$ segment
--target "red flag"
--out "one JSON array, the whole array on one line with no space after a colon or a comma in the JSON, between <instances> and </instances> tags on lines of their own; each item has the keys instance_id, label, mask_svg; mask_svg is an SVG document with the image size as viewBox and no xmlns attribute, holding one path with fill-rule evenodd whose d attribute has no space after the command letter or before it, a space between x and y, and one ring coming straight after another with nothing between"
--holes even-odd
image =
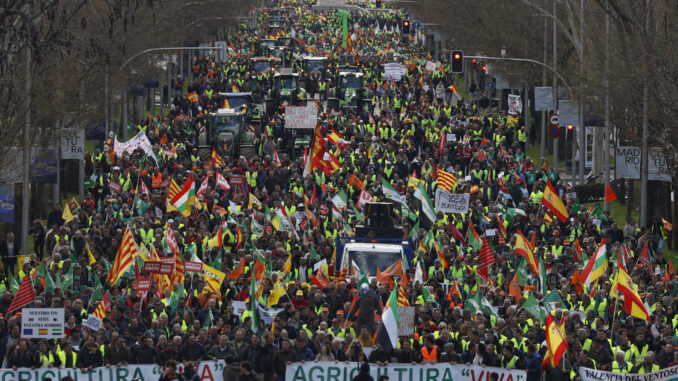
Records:
<instances>
[{"instance_id":1,"label":"red flag","mask_svg":"<svg viewBox=\"0 0 678 381\"><path fill-rule=\"evenodd\" d=\"M651 266L649 260L648 247L648 243L646 242L641 251L639 255L638 262L640 263L636 266L642 264L646 265L648 269L651 269Z\"/></svg>"},{"instance_id":2,"label":"red flag","mask_svg":"<svg viewBox=\"0 0 678 381\"><path fill-rule=\"evenodd\" d=\"M578 238L576 238L574 244L574 248L575 258L577 262L581 261L581 257L582 249L579 242Z\"/></svg>"},{"instance_id":3,"label":"red flag","mask_svg":"<svg viewBox=\"0 0 678 381\"><path fill-rule=\"evenodd\" d=\"M465 240L463 236L458 230L454 224L451 221L449 225L452 232L453 237L456 241L460 242L465 246L467 246L467 242Z\"/></svg>"},{"instance_id":4,"label":"red flag","mask_svg":"<svg viewBox=\"0 0 678 381\"><path fill-rule=\"evenodd\" d=\"M21 284L7 311L6 315L8 315L12 312L21 308L35 301L35 297L30 276L25 276L23 279Z\"/></svg>"},{"instance_id":5,"label":"red flag","mask_svg":"<svg viewBox=\"0 0 678 381\"><path fill-rule=\"evenodd\" d=\"M200 197L208 188L208 186L209 176L206 176L203 180L197 192L196 193L196 197Z\"/></svg>"},{"instance_id":6,"label":"red flag","mask_svg":"<svg viewBox=\"0 0 678 381\"><path fill-rule=\"evenodd\" d=\"M509 295L513 297L517 304L521 297L521 290L518 277L518 274L516 273L511 281L509 285Z\"/></svg>"},{"instance_id":7,"label":"red flag","mask_svg":"<svg viewBox=\"0 0 678 381\"><path fill-rule=\"evenodd\" d=\"M578 295L581 295L583 291L583 288L579 277L579 273L577 269L576 268L572 276L571 285L573 285Z\"/></svg>"},{"instance_id":8,"label":"red flag","mask_svg":"<svg viewBox=\"0 0 678 381\"><path fill-rule=\"evenodd\" d=\"M439 155L442 155L443 151L447 141L446 138L446 133L443 132L441 135L441 139L439 147Z\"/></svg>"},{"instance_id":9,"label":"red flag","mask_svg":"<svg viewBox=\"0 0 678 381\"><path fill-rule=\"evenodd\" d=\"M616 195L609 184L608 184L606 189L605 196L605 201L607 202L611 202L617 200L617 196Z\"/></svg>"},{"instance_id":10,"label":"red flag","mask_svg":"<svg viewBox=\"0 0 678 381\"><path fill-rule=\"evenodd\" d=\"M93 315L98 317L102 319L107 316L107 311L111 311L111 306L110 295L109 291L106 291L106 292L97 308L94 310Z\"/></svg>"},{"instance_id":11,"label":"red flag","mask_svg":"<svg viewBox=\"0 0 678 381\"><path fill-rule=\"evenodd\" d=\"M140 182L141 192L146 195L150 198L151 196L150 190L149 190L144 181L140 179Z\"/></svg>"},{"instance_id":12,"label":"red flag","mask_svg":"<svg viewBox=\"0 0 678 381\"><path fill-rule=\"evenodd\" d=\"M487 238L483 238L481 248L479 254L480 262L477 269L478 274L485 280L490 282L488 269L491 264L496 263L496 260L493 253L488 241Z\"/></svg>"},{"instance_id":13,"label":"red flag","mask_svg":"<svg viewBox=\"0 0 678 381\"><path fill-rule=\"evenodd\" d=\"M229 274L227 278L228 279L233 279L237 280L245 271L245 260L243 256L240 261L239 265L232 270Z\"/></svg>"},{"instance_id":14,"label":"red flag","mask_svg":"<svg viewBox=\"0 0 678 381\"><path fill-rule=\"evenodd\" d=\"M221 173L217 172L216 173L216 186L221 189L227 191L229 191L231 187L230 186L223 175Z\"/></svg>"}]
</instances>

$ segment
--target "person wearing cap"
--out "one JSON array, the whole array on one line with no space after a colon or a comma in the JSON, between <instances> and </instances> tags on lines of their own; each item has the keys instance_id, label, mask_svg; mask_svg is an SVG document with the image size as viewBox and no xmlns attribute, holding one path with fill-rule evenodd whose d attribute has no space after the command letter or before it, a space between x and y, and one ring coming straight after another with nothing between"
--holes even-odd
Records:
<instances>
[{"instance_id":1,"label":"person wearing cap","mask_svg":"<svg viewBox=\"0 0 678 381\"><path fill-rule=\"evenodd\" d=\"M298 290L297 290L295 294L295 298L292 299L292 303L295 309L298 309L303 306L306 307L310 306L310 303L304 298L304 294L302 290L300 289Z\"/></svg>"}]
</instances>

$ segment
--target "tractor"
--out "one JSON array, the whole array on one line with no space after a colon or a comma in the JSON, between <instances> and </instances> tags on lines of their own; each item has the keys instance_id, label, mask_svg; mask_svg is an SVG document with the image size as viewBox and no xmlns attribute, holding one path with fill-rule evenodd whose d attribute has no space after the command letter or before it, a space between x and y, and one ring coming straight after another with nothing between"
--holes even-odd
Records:
<instances>
[{"instance_id":1,"label":"tractor","mask_svg":"<svg viewBox=\"0 0 678 381\"><path fill-rule=\"evenodd\" d=\"M287 104L292 105L300 105L305 106L307 102L307 94L304 88L301 87L299 81L299 74L290 72L284 73L276 73L273 78L272 85L268 93L265 101L267 114L270 116L282 106Z\"/></svg>"},{"instance_id":2,"label":"tractor","mask_svg":"<svg viewBox=\"0 0 678 381\"><path fill-rule=\"evenodd\" d=\"M306 56L302 58L302 68L301 73L305 86L307 92L313 94L319 90L319 82L323 81L326 85L330 74L328 69L329 61L327 57L318 57Z\"/></svg>"},{"instance_id":3,"label":"tractor","mask_svg":"<svg viewBox=\"0 0 678 381\"><path fill-rule=\"evenodd\" d=\"M272 39L261 39L256 41L255 48L255 55L258 56L267 56L268 54L269 49L275 46L276 46L276 40Z\"/></svg>"},{"instance_id":4,"label":"tractor","mask_svg":"<svg viewBox=\"0 0 678 381\"><path fill-rule=\"evenodd\" d=\"M371 92L364 87L364 73L348 72L340 72L336 78L335 86L330 89L327 104L327 110L344 110L353 114L360 113L365 107L369 108L371 105Z\"/></svg>"},{"instance_id":5,"label":"tractor","mask_svg":"<svg viewBox=\"0 0 678 381\"><path fill-rule=\"evenodd\" d=\"M245 128L245 113L229 108L221 108L217 112L209 113L207 120L208 123L204 131L199 134L199 153L202 162L207 162L210 158L213 147L220 156L236 158L239 156L245 156L248 160L254 157L254 143L255 137L254 133Z\"/></svg>"}]
</instances>

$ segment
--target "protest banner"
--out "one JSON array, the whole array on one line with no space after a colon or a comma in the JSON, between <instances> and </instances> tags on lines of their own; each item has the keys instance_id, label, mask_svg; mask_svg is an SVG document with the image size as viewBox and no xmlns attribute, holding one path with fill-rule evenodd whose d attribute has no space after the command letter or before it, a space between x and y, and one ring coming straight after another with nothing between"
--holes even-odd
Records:
<instances>
[{"instance_id":1,"label":"protest banner","mask_svg":"<svg viewBox=\"0 0 678 381\"><path fill-rule=\"evenodd\" d=\"M435 210L447 213L467 213L469 205L470 197L470 193L457 194L446 191L437 187L435 197Z\"/></svg>"},{"instance_id":2,"label":"protest banner","mask_svg":"<svg viewBox=\"0 0 678 381\"><path fill-rule=\"evenodd\" d=\"M381 375L387 375L391 381L425 381L429 380L446 381L471 381L490 380L491 373L497 373L497 381L526 381L526 374L525 370L508 369L469 365L452 365L448 363L434 364L389 364L385 366L379 366L370 363L370 375L377 381ZM360 363L307 362L305 363L294 363L286 366L285 381L338 380L352 380L359 372Z\"/></svg>"},{"instance_id":3,"label":"protest banner","mask_svg":"<svg viewBox=\"0 0 678 381\"><path fill-rule=\"evenodd\" d=\"M156 365L139 365L131 364L126 366L99 367L83 372L79 369L41 368L32 369L28 368L20 368L16 370L10 369L0 369L0 380L7 381L34 380L42 380L49 377L53 380L60 380L69 375L75 381L90 381L94 380L103 381L130 381L136 379L144 381L151 381L158 380L161 376L163 372L162 366ZM224 381L223 372L226 365L224 361L202 361L197 364L197 374L202 381ZM183 366L180 362L178 369L179 374L183 372Z\"/></svg>"},{"instance_id":4,"label":"protest banner","mask_svg":"<svg viewBox=\"0 0 678 381\"><path fill-rule=\"evenodd\" d=\"M314 104L309 106L289 106L285 107L285 128L292 129L312 129L316 127L317 121L317 106Z\"/></svg>"},{"instance_id":5,"label":"protest banner","mask_svg":"<svg viewBox=\"0 0 678 381\"><path fill-rule=\"evenodd\" d=\"M629 374L616 373L581 367L579 370L579 375L582 381L598 381L602 380L619 381L666 381L678 379L678 365L650 373L638 374L627 373Z\"/></svg>"}]
</instances>

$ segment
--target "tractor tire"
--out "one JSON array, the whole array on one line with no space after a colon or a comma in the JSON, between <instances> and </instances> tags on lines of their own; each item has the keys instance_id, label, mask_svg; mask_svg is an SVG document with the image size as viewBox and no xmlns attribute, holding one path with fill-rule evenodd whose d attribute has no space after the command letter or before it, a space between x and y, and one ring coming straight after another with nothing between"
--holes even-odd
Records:
<instances>
[{"instance_id":1,"label":"tractor tire","mask_svg":"<svg viewBox=\"0 0 678 381\"><path fill-rule=\"evenodd\" d=\"M265 101L265 109L266 113L269 118L272 117L276 110L276 103L275 99L269 98L268 97Z\"/></svg>"},{"instance_id":2,"label":"tractor tire","mask_svg":"<svg viewBox=\"0 0 678 381\"><path fill-rule=\"evenodd\" d=\"M208 163L211 158L212 148L210 147L200 147L198 151L200 159L202 163Z\"/></svg>"},{"instance_id":3,"label":"tractor tire","mask_svg":"<svg viewBox=\"0 0 678 381\"><path fill-rule=\"evenodd\" d=\"M241 144L239 148L239 154L240 156L244 156L248 161L253 159L255 155L254 146L250 144Z\"/></svg>"}]
</instances>

